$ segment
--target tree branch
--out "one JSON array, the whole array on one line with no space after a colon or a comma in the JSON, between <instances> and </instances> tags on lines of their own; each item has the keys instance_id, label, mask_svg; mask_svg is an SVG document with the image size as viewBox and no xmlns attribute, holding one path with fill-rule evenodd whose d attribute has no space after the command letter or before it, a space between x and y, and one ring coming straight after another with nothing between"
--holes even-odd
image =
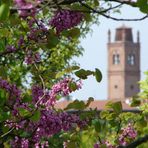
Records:
<instances>
[{"instance_id":1,"label":"tree branch","mask_svg":"<svg viewBox=\"0 0 148 148\"><path fill-rule=\"evenodd\" d=\"M140 21L145 19L148 18L148 14L147 14L141 18L128 19L120 18L113 17L108 15L101 11L96 10L85 3L84 3L80 1L80 4L88 9L92 11L92 13L96 13L101 15L109 19L111 19L117 21ZM109 10L110 10L110 9L109 8Z\"/></svg>"},{"instance_id":2,"label":"tree branch","mask_svg":"<svg viewBox=\"0 0 148 148\"><path fill-rule=\"evenodd\" d=\"M107 4L107 2L110 3L114 2L119 4L118 5L113 7L111 7L107 9L101 10L103 11L97 10L96 10L90 6L86 4L87 0L50 0L42 2L40 6L39 5L39 10L41 10L45 7L55 8L59 7L63 5L70 5L74 3L78 3L79 2L80 4L88 9L88 11L82 11L80 12L91 13L95 13L99 14L108 19L111 19L117 21L140 21L145 19L148 18L148 14L140 18L127 19L125 18L119 18L113 17L109 15L105 14L107 12L114 9L119 7L120 6L124 4L125 5L129 5L135 7L137 6L136 2L134 2L130 0L107 0L109 1L102 0L100 1L105 1ZM12 7L11 12L14 12L18 10L18 9L19 8L13 8ZM44 5L42 8L41 5ZM19 10L23 10L24 9L19 9ZM77 9L76 11L78 11Z\"/></svg>"},{"instance_id":3,"label":"tree branch","mask_svg":"<svg viewBox=\"0 0 148 148\"><path fill-rule=\"evenodd\" d=\"M118 146L118 148L136 148L137 146L142 144L143 143L148 142L148 135L144 135L146 136L139 138L126 146Z\"/></svg>"},{"instance_id":4,"label":"tree branch","mask_svg":"<svg viewBox=\"0 0 148 148\"><path fill-rule=\"evenodd\" d=\"M106 0L102 0L100 1L110 2L114 2L118 3L123 4L134 6L136 6L136 2L132 2L131 0L126 1L128 0L112 0L104 1ZM61 4L67 5L65 4L72 4L78 2L84 2L85 1L86 2L88 0L62 0L64 1L58 4L62 5Z\"/></svg>"},{"instance_id":5,"label":"tree branch","mask_svg":"<svg viewBox=\"0 0 148 148\"><path fill-rule=\"evenodd\" d=\"M14 53L14 51L3 51L5 52L0 52L0 57L4 56L8 54Z\"/></svg>"}]
</instances>

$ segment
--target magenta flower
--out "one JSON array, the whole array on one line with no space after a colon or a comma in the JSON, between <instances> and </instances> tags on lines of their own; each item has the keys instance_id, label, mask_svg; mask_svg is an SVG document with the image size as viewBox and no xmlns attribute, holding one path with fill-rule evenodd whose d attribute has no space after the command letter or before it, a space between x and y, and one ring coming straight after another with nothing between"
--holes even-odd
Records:
<instances>
[{"instance_id":1,"label":"magenta flower","mask_svg":"<svg viewBox=\"0 0 148 148\"><path fill-rule=\"evenodd\" d=\"M70 29L76 26L81 22L83 18L83 14L80 12L78 12L70 10L59 10L61 11L57 11L54 16L49 22L50 25L56 28L57 34L58 34L64 30Z\"/></svg>"}]
</instances>

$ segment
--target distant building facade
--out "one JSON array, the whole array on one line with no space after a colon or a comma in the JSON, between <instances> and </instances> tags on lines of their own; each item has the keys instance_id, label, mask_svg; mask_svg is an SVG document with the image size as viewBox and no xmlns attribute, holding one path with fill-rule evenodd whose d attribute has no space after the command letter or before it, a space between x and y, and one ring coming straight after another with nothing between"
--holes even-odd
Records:
<instances>
[{"instance_id":1,"label":"distant building facade","mask_svg":"<svg viewBox=\"0 0 148 148\"><path fill-rule=\"evenodd\" d=\"M137 40L135 43L133 40L132 28L127 27L123 25L123 26L120 27L116 29L115 36L115 41L111 43L111 32L109 29L108 34L108 99L115 99L125 101L125 99L129 98L135 95L140 91L139 87L138 82L140 79L140 45L139 32L137 32Z\"/></svg>"}]
</instances>

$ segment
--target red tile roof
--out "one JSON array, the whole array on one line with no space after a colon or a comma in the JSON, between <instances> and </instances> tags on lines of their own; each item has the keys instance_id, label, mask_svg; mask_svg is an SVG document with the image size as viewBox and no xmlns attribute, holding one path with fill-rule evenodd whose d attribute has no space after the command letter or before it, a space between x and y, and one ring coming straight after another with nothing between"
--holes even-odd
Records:
<instances>
[{"instance_id":1,"label":"red tile roof","mask_svg":"<svg viewBox=\"0 0 148 148\"><path fill-rule=\"evenodd\" d=\"M92 108L93 109L97 108L97 110L101 110L105 109L105 104L110 101L112 101L110 100L93 100L95 101L91 102L88 108L88 109ZM55 107L55 108L59 109L63 109L67 107L68 104L72 102L73 101L68 101L64 100L66 101L61 101L56 104ZM124 102L122 102L123 111L124 110L139 110L137 108L131 107L127 104ZM114 101L115 103L116 100L111 100Z\"/></svg>"}]
</instances>

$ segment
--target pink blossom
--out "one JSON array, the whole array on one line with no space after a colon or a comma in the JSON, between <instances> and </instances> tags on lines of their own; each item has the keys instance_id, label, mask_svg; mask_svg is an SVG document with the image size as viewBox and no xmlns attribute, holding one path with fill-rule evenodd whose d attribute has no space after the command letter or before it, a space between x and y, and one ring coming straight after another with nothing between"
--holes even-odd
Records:
<instances>
[{"instance_id":1,"label":"pink blossom","mask_svg":"<svg viewBox=\"0 0 148 148\"><path fill-rule=\"evenodd\" d=\"M80 12L69 10L59 10L61 11L57 11L54 16L49 22L50 25L56 28L57 34L58 34L64 30L71 29L71 28L76 26L81 22L83 18L83 14Z\"/></svg>"},{"instance_id":2,"label":"pink blossom","mask_svg":"<svg viewBox=\"0 0 148 148\"><path fill-rule=\"evenodd\" d=\"M134 128L130 122L128 125L128 126L122 129L122 134L119 135L119 143L124 146L126 146L128 143L126 139L135 139L137 135L137 133L135 129Z\"/></svg>"}]
</instances>

